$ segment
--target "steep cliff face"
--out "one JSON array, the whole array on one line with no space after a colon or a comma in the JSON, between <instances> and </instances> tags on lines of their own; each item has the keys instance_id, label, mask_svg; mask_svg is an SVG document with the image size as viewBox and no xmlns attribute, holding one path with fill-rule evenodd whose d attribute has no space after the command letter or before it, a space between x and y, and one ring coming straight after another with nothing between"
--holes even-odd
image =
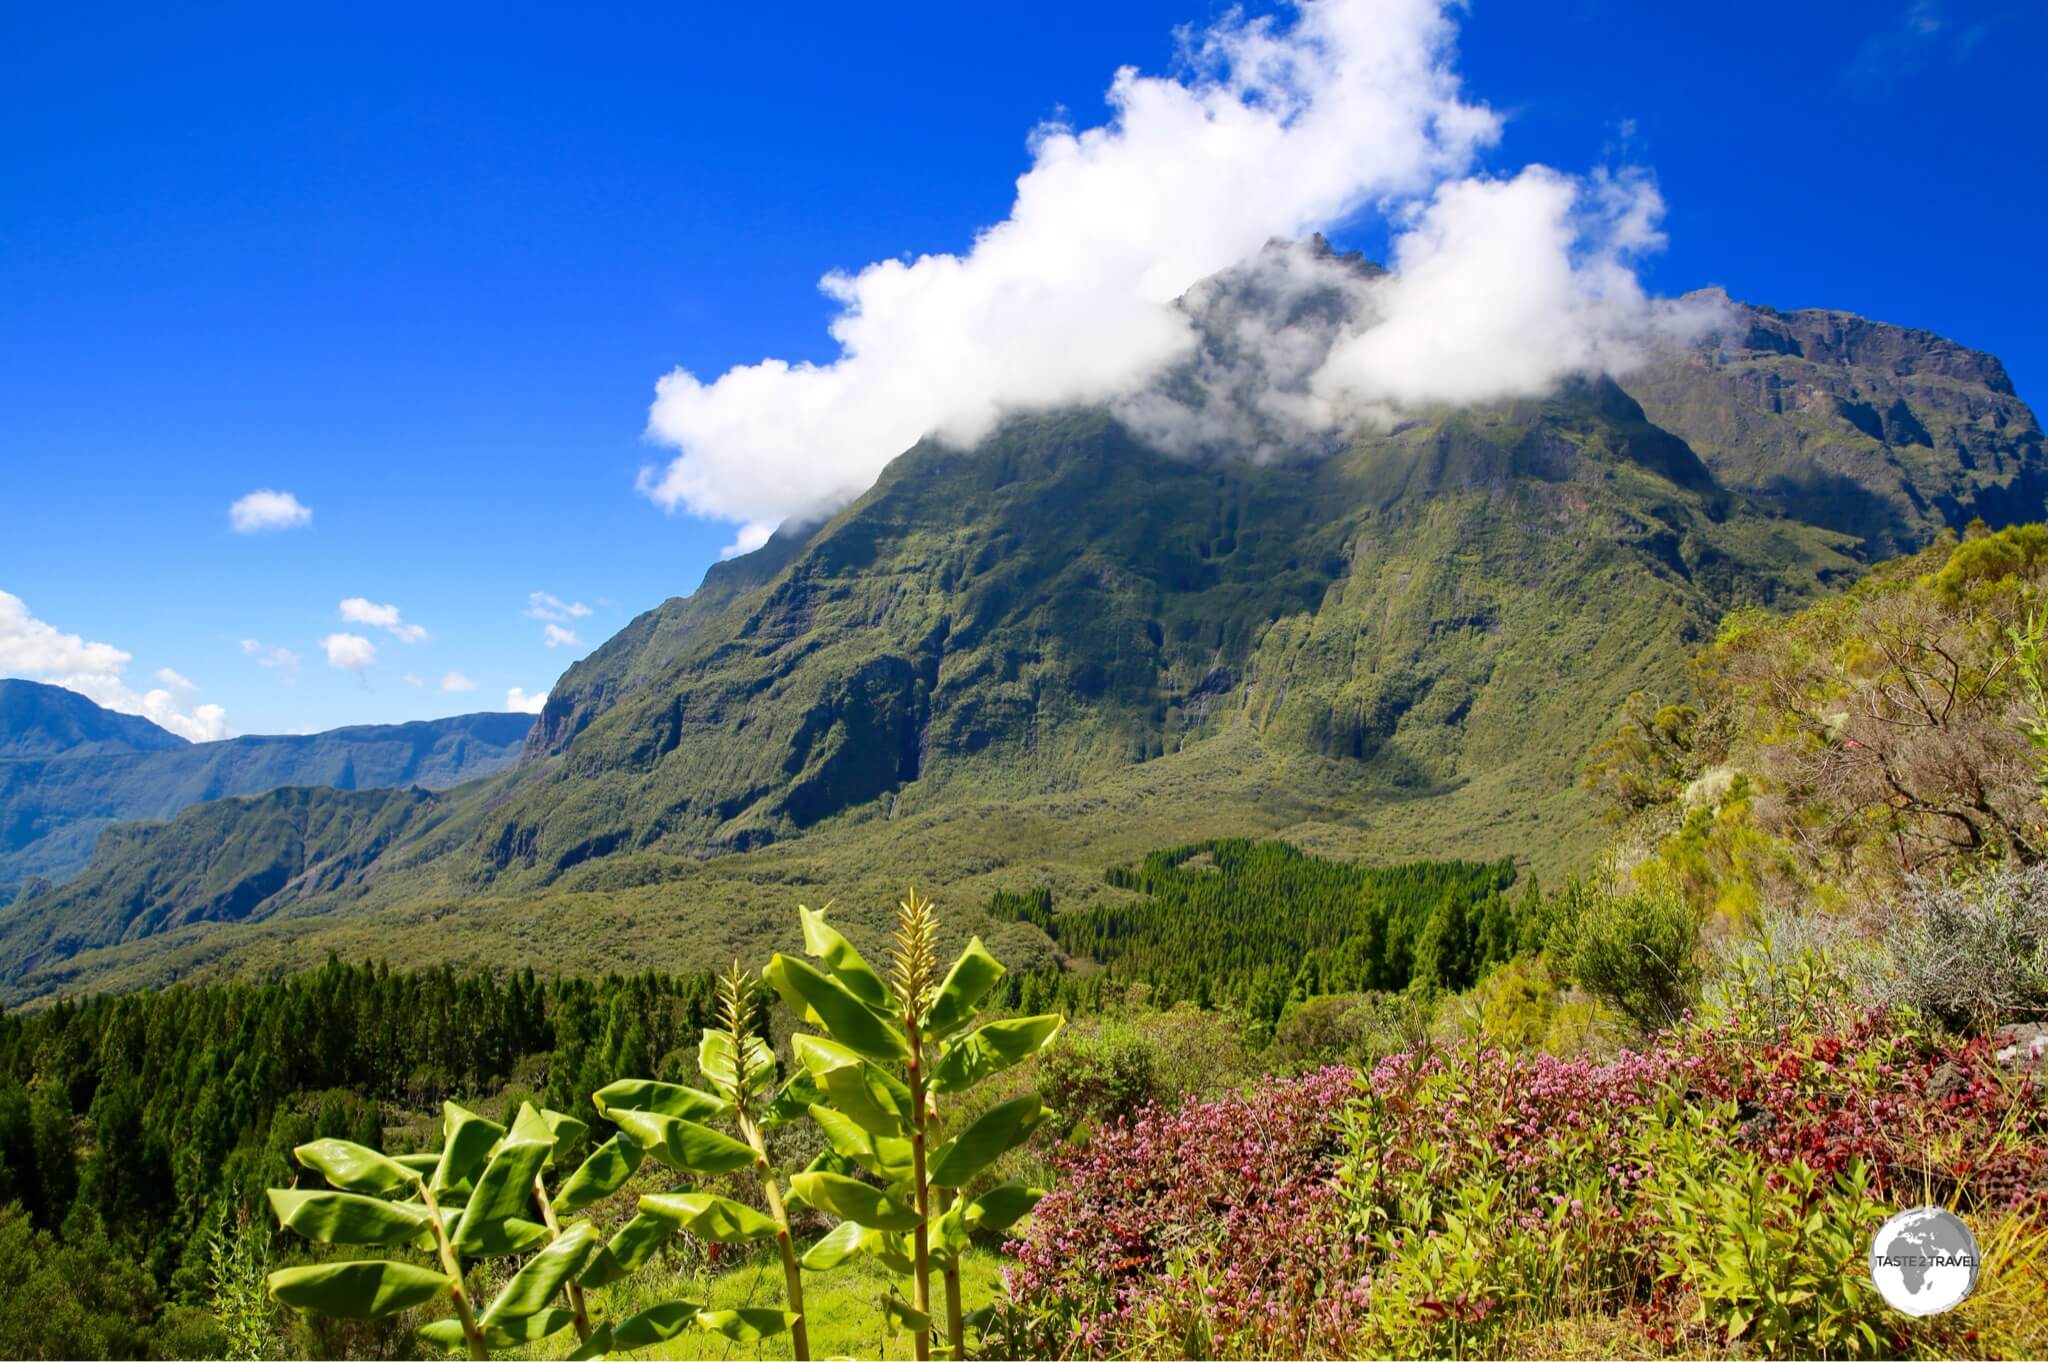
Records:
<instances>
[{"instance_id":1,"label":"steep cliff face","mask_svg":"<svg viewBox=\"0 0 2048 1362\"><path fill-rule=\"evenodd\" d=\"M1865 559L1890 556L1921 546L1944 525L1959 527L1977 516L1997 525L2039 517L2048 494L2048 467L2041 428L1997 359L1929 333L1820 309L1789 312L1735 304L1732 323L1693 352L1662 361L1621 381L1653 422L1686 440L1722 483L1790 516L1856 536Z\"/></svg>"}]
</instances>

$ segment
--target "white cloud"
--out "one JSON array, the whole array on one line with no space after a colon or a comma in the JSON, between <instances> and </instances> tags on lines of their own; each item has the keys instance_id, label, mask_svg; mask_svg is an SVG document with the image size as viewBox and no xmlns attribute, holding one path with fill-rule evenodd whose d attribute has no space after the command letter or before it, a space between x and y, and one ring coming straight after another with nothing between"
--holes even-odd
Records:
<instances>
[{"instance_id":1,"label":"white cloud","mask_svg":"<svg viewBox=\"0 0 2048 1362\"><path fill-rule=\"evenodd\" d=\"M281 646L266 645L253 638L245 638L240 641L240 647L243 654L252 658L261 666L295 674L300 668L300 658L295 652Z\"/></svg>"},{"instance_id":2,"label":"white cloud","mask_svg":"<svg viewBox=\"0 0 2048 1362\"><path fill-rule=\"evenodd\" d=\"M333 633L324 637L322 645L330 665L342 669L359 671L373 664L376 656L376 647L367 637L347 633Z\"/></svg>"},{"instance_id":3,"label":"white cloud","mask_svg":"<svg viewBox=\"0 0 2048 1362\"><path fill-rule=\"evenodd\" d=\"M549 623L544 626L544 640L547 647L552 648L563 646L578 646L581 640L574 631L559 624Z\"/></svg>"},{"instance_id":4,"label":"white cloud","mask_svg":"<svg viewBox=\"0 0 2048 1362\"><path fill-rule=\"evenodd\" d=\"M1537 166L1505 178L1469 175L1477 152L1497 139L1501 120L1460 92L1446 0L1325 0L1301 4L1288 22L1231 15L1185 41L1185 76L1114 75L1106 126L1038 128L1007 219L979 233L968 252L887 260L824 279L839 356L825 365L766 359L706 382L680 368L659 380L647 434L677 451L663 467L642 470L640 489L659 504L737 523L732 553L760 545L782 519L816 520L865 490L888 460L927 434L956 445L981 438L1009 411L1110 402L1154 438L1189 414L1172 412L1153 388L1166 372L1202 362L1196 319L1174 302L1200 281L1255 258L1264 244L1375 216L1392 232L1398 277L1370 285L1326 262L1303 267L1314 287L1338 287L1352 298L1342 324L1305 338L1256 322L1257 361L1295 384L1237 394L1298 431L1327 431L1402 407L1541 392L1568 374L1626 365L1673 327L1665 307L1641 293L1629 261L1656 245L1657 192L1641 173L1574 179Z\"/></svg>"},{"instance_id":5,"label":"white cloud","mask_svg":"<svg viewBox=\"0 0 2048 1362\"><path fill-rule=\"evenodd\" d=\"M441 678L440 689L444 692L455 693L473 691L478 687L475 681L459 671L449 671Z\"/></svg>"},{"instance_id":6,"label":"white cloud","mask_svg":"<svg viewBox=\"0 0 2048 1362\"><path fill-rule=\"evenodd\" d=\"M425 641L429 636L427 630L420 626L402 621L400 608L395 605L374 603L363 597L352 597L339 602L339 613L344 621L383 629L407 644Z\"/></svg>"},{"instance_id":7,"label":"white cloud","mask_svg":"<svg viewBox=\"0 0 2048 1362\"><path fill-rule=\"evenodd\" d=\"M177 672L165 667L156 676L165 686L138 693L127 685L121 676L133 655L110 644L84 641L80 635L68 634L33 616L20 598L0 590L0 674L44 681L82 694L103 707L125 713L142 715L172 732L193 741L211 741L227 736L226 712L222 706L210 703L188 708L180 698L197 689Z\"/></svg>"},{"instance_id":8,"label":"white cloud","mask_svg":"<svg viewBox=\"0 0 2048 1362\"><path fill-rule=\"evenodd\" d=\"M246 534L289 529L310 524L313 512L290 492L265 489L251 492L233 502L229 508L231 526L235 532Z\"/></svg>"},{"instance_id":9,"label":"white cloud","mask_svg":"<svg viewBox=\"0 0 2048 1362\"><path fill-rule=\"evenodd\" d=\"M566 621L573 618L588 617L592 612L591 607L581 602L566 602L551 593L543 591L529 592L529 603L524 613L534 619L554 621Z\"/></svg>"},{"instance_id":10,"label":"white cloud","mask_svg":"<svg viewBox=\"0 0 2048 1362\"><path fill-rule=\"evenodd\" d=\"M422 688L425 684L424 679L412 672L402 674L401 681L409 687L416 689Z\"/></svg>"},{"instance_id":11,"label":"white cloud","mask_svg":"<svg viewBox=\"0 0 2048 1362\"><path fill-rule=\"evenodd\" d=\"M547 697L545 692L530 695L521 687L512 687L507 692L505 706L508 711L532 714L539 714L544 707Z\"/></svg>"}]
</instances>

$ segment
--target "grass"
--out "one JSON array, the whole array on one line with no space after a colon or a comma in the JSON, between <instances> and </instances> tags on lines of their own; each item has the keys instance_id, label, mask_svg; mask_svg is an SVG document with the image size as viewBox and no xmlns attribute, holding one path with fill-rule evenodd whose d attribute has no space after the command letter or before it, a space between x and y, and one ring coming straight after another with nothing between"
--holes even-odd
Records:
<instances>
[{"instance_id":1,"label":"grass","mask_svg":"<svg viewBox=\"0 0 2048 1362\"><path fill-rule=\"evenodd\" d=\"M911 1340L900 1332L889 1339L877 1301L894 1284L908 1297L908 1282L891 1277L877 1262L862 1256L829 1273L806 1273L804 1287L813 1357L877 1358L908 1355ZM781 1267L772 1254L764 1253L744 1265L713 1273L681 1269L663 1278L649 1271L598 1294L594 1301L606 1318L616 1319L662 1300L684 1298L715 1309L780 1307L782 1300ZM672 1359L788 1359L791 1355L787 1334L745 1344L693 1330L665 1344L625 1356ZM963 1295L969 1310L989 1302L1001 1290L999 1254L975 1248L962 1260ZM566 1354L567 1345L531 1355L550 1358ZM934 1273L932 1290L939 1297L939 1277Z\"/></svg>"}]
</instances>

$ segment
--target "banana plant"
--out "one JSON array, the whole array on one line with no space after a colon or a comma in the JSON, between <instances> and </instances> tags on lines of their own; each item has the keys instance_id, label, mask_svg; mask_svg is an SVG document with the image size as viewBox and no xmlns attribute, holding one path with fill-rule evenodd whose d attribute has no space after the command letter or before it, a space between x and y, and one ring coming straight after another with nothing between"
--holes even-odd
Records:
<instances>
[{"instance_id":1,"label":"banana plant","mask_svg":"<svg viewBox=\"0 0 2048 1362\"><path fill-rule=\"evenodd\" d=\"M810 1354L801 1276L789 1224L781 1178L767 1148L766 1131L805 1114L814 1093L807 1074L800 1072L778 1092L776 1060L754 1028L758 982L736 961L719 981L720 1026L705 1029L699 1049L699 1070L714 1092L639 1079L621 1080L594 1094L596 1108L659 1160L684 1173L704 1178L752 1166L761 1184L767 1217L740 1202L701 1193L642 1197L635 1223L650 1222L649 1234L684 1229L701 1238L723 1243L743 1243L773 1237L784 1268L786 1310L712 1311L689 1301L664 1302L613 1328L604 1341L619 1349L665 1340L694 1325L746 1343L787 1330L795 1360L807 1362ZM703 1123L715 1119L729 1120L739 1139Z\"/></svg>"},{"instance_id":2,"label":"banana plant","mask_svg":"<svg viewBox=\"0 0 2048 1362\"><path fill-rule=\"evenodd\" d=\"M284 1269L268 1275L270 1294L287 1306L347 1318L377 1318L446 1297L454 1313L421 1328L421 1335L448 1348L466 1347L472 1359L533 1343L574 1325L587 1350L592 1331L576 1277L600 1249L596 1227L584 1220L561 1223L559 1216L617 1191L639 1161L638 1150L610 1140L582 1163L554 1198L546 1195L545 1169L580 1143L587 1129L575 1118L523 1105L510 1131L451 1102L444 1104L443 1145L436 1153L391 1156L346 1140L322 1138L293 1150L297 1163L324 1176L326 1189L270 1189L268 1197L280 1224L315 1241L335 1245L412 1249L432 1257L433 1266L378 1256ZM525 1257L488 1304L479 1309L467 1284L467 1268L479 1259Z\"/></svg>"},{"instance_id":3,"label":"banana plant","mask_svg":"<svg viewBox=\"0 0 2048 1362\"><path fill-rule=\"evenodd\" d=\"M1029 1096L998 1104L950 1134L943 1101L1042 1051L1064 1022L1057 1014L973 1023L1006 971L974 937L942 978L937 971L937 920L930 902L912 891L899 905L887 977L875 970L820 911L799 906L805 953L823 968L778 953L763 974L799 1018L819 1032L794 1036L792 1050L819 1093L807 1110L826 1136L830 1150L790 1182L797 1198L841 1222L803 1256L803 1267L825 1271L864 1251L912 1282L912 1300L884 1302L890 1318L913 1333L917 1359L933 1356L930 1272L936 1264L943 1282L947 1340L940 1353L962 1359L969 1316L963 1315L959 1263L973 1230L1004 1230L1030 1211L1043 1192L1012 1181L968 1201L963 1190L1000 1156L1021 1144L1054 1114Z\"/></svg>"}]
</instances>

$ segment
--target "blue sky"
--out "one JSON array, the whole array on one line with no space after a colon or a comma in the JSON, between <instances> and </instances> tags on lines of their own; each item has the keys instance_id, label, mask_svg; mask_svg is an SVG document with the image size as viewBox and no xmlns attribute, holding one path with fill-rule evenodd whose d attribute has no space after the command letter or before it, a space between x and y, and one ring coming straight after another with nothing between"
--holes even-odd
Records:
<instances>
[{"instance_id":1,"label":"blue sky","mask_svg":"<svg viewBox=\"0 0 2048 1362\"><path fill-rule=\"evenodd\" d=\"M693 587L745 517L704 520L635 490L641 471L675 455L643 439L656 379L681 365L707 381L735 365L835 358L820 276L914 253L962 250L1009 211L1038 123L1102 124L1112 71L1174 72L1176 26L1214 22L1219 5L1055 3L999 6L734 6L472 7L8 6L0 23L0 589L21 601L33 634L0 672L51 675L23 663L74 636L120 650L123 694L160 689L186 719L212 703L228 732L292 731L500 707L512 687L535 693L634 614ZM1477 0L1457 20L1461 93L1505 120L1475 172L1643 166L1662 193L1666 247L1635 262L1646 288L1667 295L1710 283L1777 307L1830 306L1929 328L2002 356L2027 398L2046 380L2038 224L2047 216L2037 70L2048 21L2030 4L1733 4L1705 23L1686 7ZM312 511L310 524L250 535L230 528L229 504L257 489L285 489ZM370 666L332 666L322 641L333 634L372 642ZM1380 255L1388 230L1367 213L1333 233ZM400 610L396 626L342 616L349 599ZM534 591L588 612L535 618ZM550 622L577 640L549 647Z\"/></svg>"}]
</instances>

